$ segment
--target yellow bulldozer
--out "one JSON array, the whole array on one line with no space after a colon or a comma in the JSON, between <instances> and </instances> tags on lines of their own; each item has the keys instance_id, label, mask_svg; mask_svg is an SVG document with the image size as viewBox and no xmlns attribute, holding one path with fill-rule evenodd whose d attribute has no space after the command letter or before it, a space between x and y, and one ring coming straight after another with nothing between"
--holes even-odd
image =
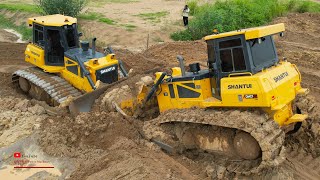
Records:
<instances>
[{"instance_id":1,"label":"yellow bulldozer","mask_svg":"<svg viewBox=\"0 0 320 180\"><path fill-rule=\"evenodd\" d=\"M301 75L296 65L278 57L274 40L275 35L283 36L285 29L284 23L260 27L245 29L224 33L219 33L203 37L207 44L208 58L206 69L201 69L198 63L190 64L188 73L185 69L183 56L177 56L180 66L171 69L172 73L156 72L153 86L144 86L137 98L119 100L119 102L114 102L115 108L127 118L131 115L140 116L148 111L148 106L152 106L152 102L156 103L160 113L158 117L146 122L143 129L146 137L168 151L176 150L180 152L195 151L210 153L221 153L232 160L224 162L229 171L245 174L258 172L263 169L279 165L284 159L285 150L284 146L286 134L295 132L307 118L307 114L301 114L301 110L293 104L298 95L306 95L309 90L301 87Z\"/></svg>"},{"instance_id":2,"label":"yellow bulldozer","mask_svg":"<svg viewBox=\"0 0 320 180\"><path fill-rule=\"evenodd\" d=\"M110 84L118 81L120 75L125 77L128 75L121 61L116 59L113 51L111 47L107 47L107 55L96 51L95 38L92 39L92 47L90 50L88 41L79 41L79 37L83 34L78 32L77 27L77 19L72 17L57 14L45 16L29 18L28 25L33 28L33 39L27 46L25 52L25 61L33 65L34 67L17 71L13 73L12 80L17 85L26 93L37 100L46 101L49 105L56 106L65 103L68 99L82 97L81 95L96 90L100 83ZM92 101L101 94L98 93L85 96L85 99ZM87 111L83 109L79 111ZM99 90L100 93L104 91ZM85 102L81 104L87 104Z\"/></svg>"}]
</instances>

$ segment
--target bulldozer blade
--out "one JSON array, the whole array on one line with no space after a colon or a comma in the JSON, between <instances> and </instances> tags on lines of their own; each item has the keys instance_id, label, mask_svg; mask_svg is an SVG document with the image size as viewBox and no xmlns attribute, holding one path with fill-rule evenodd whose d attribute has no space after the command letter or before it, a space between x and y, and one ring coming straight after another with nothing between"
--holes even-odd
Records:
<instances>
[{"instance_id":1,"label":"bulldozer blade","mask_svg":"<svg viewBox=\"0 0 320 180\"><path fill-rule=\"evenodd\" d=\"M114 83L102 86L91 92L85 94L73 100L69 105L69 110L72 116L76 116L81 112L90 112L93 104L94 104L95 100L101 96L106 90L123 81L127 79L128 78L122 78L122 79Z\"/></svg>"}]
</instances>

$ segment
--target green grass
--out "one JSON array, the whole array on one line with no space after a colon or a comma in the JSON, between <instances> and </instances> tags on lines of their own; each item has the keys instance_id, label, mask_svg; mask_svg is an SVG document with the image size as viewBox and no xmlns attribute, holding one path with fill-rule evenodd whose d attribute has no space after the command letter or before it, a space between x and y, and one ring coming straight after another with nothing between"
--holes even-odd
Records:
<instances>
[{"instance_id":1,"label":"green grass","mask_svg":"<svg viewBox=\"0 0 320 180\"><path fill-rule=\"evenodd\" d=\"M98 18L102 16L102 14L93 12L89 12L87 13L81 14L78 16L80 19L89 20L95 20L100 19Z\"/></svg>"},{"instance_id":2,"label":"green grass","mask_svg":"<svg viewBox=\"0 0 320 180\"><path fill-rule=\"evenodd\" d=\"M307 12L311 12L315 13L320 12L320 7L319 3L311 1L304 0L302 1L294 0L290 0L289 2L291 10L297 12L302 13Z\"/></svg>"},{"instance_id":3,"label":"green grass","mask_svg":"<svg viewBox=\"0 0 320 180\"><path fill-rule=\"evenodd\" d=\"M125 28L126 30L131 32L134 31L134 30L137 26L130 24L121 24L120 26L126 27Z\"/></svg>"},{"instance_id":4,"label":"green grass","mask_svg":"<svg viewBox=\"0 0 320 180\"><path fill-rule=\"evenodd\" d=\"M160 19L163 17L167 16L170 13L166 11L160 11L162 12L148 13L141 13L135 16L138 16L145 20L148 20L155 23L162 21Z\"/></svg>"},{"instance_id":5,"label":"green grass","mask_svg":"<svg viewBox=\"0 0 320 180\"><path fill-rule=\"evenodd\" d=\"M99 18L99 22L101 22L111 25L115 24L115 21L112 20L108 18Z\"/></svg>"},{"instance_id":6,"label":"green grass","mask_svg":"<svg viewBox=\"0 0 320 180\"><path fill-rule=\"evenodd\" d=\"M0 14L0 28L6 28L13 29L22 35L24 41L25 40L31 40L32 38L32 29L25 25L27 24L15 25L13 21L13 20L6 18L4 15Z\"/></svg>"},{"instance_id":7,"label":"green grass","mask_svg":"<svg viewBox=\"0 0 320 180\"><path fill-rule=\"evenodd\" d=\"M200 5L196 4L194 0L192 0L191 12L193 12L193 18L189 20L189 25L188 29L171 34L171 38L174 40L193 40L200 39L204 36L211 34L213 29L218 29L220 33L244 28L253 27L264 25L270 22L275 18L286 14L290 12L320 12L320 3L318 3L306 0L218 0L214 3L207 3Z\"/></svg>"},{"instance_id":8,"label":"green grass","mask_svg":"<svg viewBox=\"0 0 320 180\"><path fill-rule=\"evenodd\" d=\"M89 20L94 20L92 21L96 20L100 22L102 22L110 25L114 25L116 23L115 21L105 17L104 16L103 14L94 12L90 12L88 13L82 14L78 16L80 19Z\"/></svg>"},{"instance_id":9,"label":"green grass","mask_svg":"<svg viewBox=\"0 0 320 180\"><path fill-rule=\"evenodd\" d=\"M0 4L0 10L18 11L19 11L31 13L34 13L39 14L43 12L37 7L38 6L27 4Z\"/></svg>"}]
</instances>

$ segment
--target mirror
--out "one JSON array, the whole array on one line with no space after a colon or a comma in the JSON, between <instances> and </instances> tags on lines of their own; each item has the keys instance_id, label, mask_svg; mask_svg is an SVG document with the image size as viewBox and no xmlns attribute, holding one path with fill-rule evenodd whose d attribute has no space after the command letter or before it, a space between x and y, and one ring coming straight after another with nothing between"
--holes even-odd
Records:
<instances>
[{"instance_id":1,"label":"mirror","mask_svg":"<svg viewBox=\"0 0 320 180\"><path fill-rule=\"evenodd\" d=\"M84 33L80 32L78 33L78 37L80 37L84 35L82 34Z\"/></svg>"}]
</instances>

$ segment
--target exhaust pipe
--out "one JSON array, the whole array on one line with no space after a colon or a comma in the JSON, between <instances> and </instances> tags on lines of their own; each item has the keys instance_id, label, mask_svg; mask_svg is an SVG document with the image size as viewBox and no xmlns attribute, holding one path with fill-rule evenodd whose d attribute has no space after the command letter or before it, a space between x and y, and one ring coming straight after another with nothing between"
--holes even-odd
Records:
<instances>
[{"instance_id":1,"label":"exhaust pipe","mask_svg":"<svg viewBox=\"0 0 320 180\"><path fill-rule=\"evenodd\" d=\"M93 38L92 41L92 58L95 58L96 48L96 43L95 42L97 38Z\"/></svg>"},{"instance_id":2,"label":"exhaust pipe","mask_svg":"<svg viewBox=\"0 0 320 180\"><path fill-rule=\"evenodd\" d=\"M180 55L178 55L177 58L178 62L179 60L179 65L181 69L182 75L183 76L185 76L186 72L185 71L184 62L184 58Z\"/></svg>"},{"instance_id":3,"label":"exhaust pipe","mask_svg":"<svg viewBox=\"0 0 320 180\"><path fill-rule=\"evenodd\" d=\"M147 95L145 102L148 102L156 91L157 91L158 87L162 82L164 78L166 75L166 74L167 73L163 72L157 81L152 87L148 94Z\"/></svg>"}]
</instances>

